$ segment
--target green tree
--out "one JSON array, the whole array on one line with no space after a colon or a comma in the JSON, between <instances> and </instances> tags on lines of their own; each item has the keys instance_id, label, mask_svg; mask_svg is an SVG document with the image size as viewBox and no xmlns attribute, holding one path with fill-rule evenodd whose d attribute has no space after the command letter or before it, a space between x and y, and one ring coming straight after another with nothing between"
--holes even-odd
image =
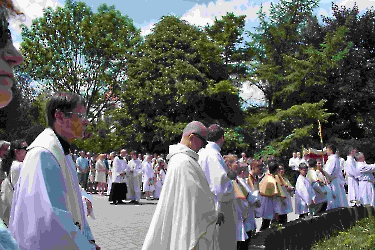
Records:
<instances>
[{"instance_id":1,"label":"green tree","mask_svg":"<svg viewBox=\"0 0 375 250\"><path fill-rule=\"evenodd\" d=\"M128 63L134 50L141 41L140 32L133 24L131 19L123 15L112 6L100 5L96 14L85 3L67 0L63 8L59 7L55 10L49 7L45 9L42 17L34 20L30 28L22 26L22 37L21 50L25 57L25 62L21 69L26 74L36 81L45 89L56 91L68 91L78 93L85 99L88 114L94 119L98 118L112 103L112 97L126 79Z\"/></svg>"},{"instance_id":2,"label":"green tree","mask_svg":"<svg viewBox=\"0 0 375 250\"><path fill-rule=\"evenodd\" d=\"M218 122L224 126L235 126L243 120L238 96L238 89L229 81L225 66L220 55L221 51L218 45L208 39L204 31L174 16L163 16L155 26L152 33L145 38L145 42L139 48L137 57L129 64L128 77L120 98L122 106L111 113L115 122L114 128L116 140L114 144L121 144L145 151L166 151L169 144L177 142L180 138L182 130L187 123L193 120L199 120L209 124Z\"/></svg>"},{"instance_id":3,"label":"green tree","mask_svg":"<svg viewBox=\"0 0 375 250\"><path fill-rule=\"evenodd\" d=\"M319 93L323 86L327 84L330 71L338 66L347 53L350 45L345 39L347 29L340 26L330 34L326 34L321 44L317 44L316 38L310 42L311 32L307 27L315 20L312 13L319 1L301 0L295 2L281 1L277 4L272 5L269 18L260 10L259 17L261 22L253 36L253 40L250 46L257 56L253 63L254 71L249 80L263 91L267 100L267 107L250 110L246 120L247 131L256 128L257 136L260 141L260 148L270 145L275 148L275 154L279 155L283 151L287 150L297 141L299 145L312 143L319 146L318 138L313 131L317 128L317 119L326 122L331 114L327 110L325 105L326 101ZM320 30L315 27L314 31Z\"/></svg>"}]
</instances>

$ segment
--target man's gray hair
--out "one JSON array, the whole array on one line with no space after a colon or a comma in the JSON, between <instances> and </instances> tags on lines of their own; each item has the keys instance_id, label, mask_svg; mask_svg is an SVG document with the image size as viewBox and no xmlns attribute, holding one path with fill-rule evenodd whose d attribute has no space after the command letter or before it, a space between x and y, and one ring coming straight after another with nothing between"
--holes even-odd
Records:
<instances>
[{"instance_id":1,"label":"man's gray hair","mask_svg":"<svg viewBox=\"0 0 375 250\"><path fill-rule=\"evenodd\" d=\"M183 131L182 137L187 136L188 136L194 133L198 134L204 137L206 137L207 136L203 136L203 131L207 131L205 130L207 129L204 124L198 121L193 121L188 124Z\"/></svg>"},{"instance_id":2,"label":"man's gray hair","mask_svg":"<svg viewBox=\"0 0 375 250\"><path fill-rule=\"evenodd\" d=\"M359 157L363 156L365 155L361 152L357 152L355 156L355 158L357 161Z\"/></svg>"}]
</instances>

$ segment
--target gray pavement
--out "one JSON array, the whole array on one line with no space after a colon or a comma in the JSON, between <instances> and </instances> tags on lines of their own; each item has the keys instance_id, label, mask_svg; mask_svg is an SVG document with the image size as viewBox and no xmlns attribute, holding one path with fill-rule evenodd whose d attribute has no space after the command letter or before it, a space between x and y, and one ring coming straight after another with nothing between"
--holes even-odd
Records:
<instances>
[{"instance_id":1,"label":"gray pavement","mask_svg":"<svg viewBox=\"0 0 375 250\"><path fill-rule=\"evenodd\" d=\"M97 244L104 250L127 249L132 250L141 249L156 207L157 201L148 201L144 199L141 199L141 205L133 205L129 204L123 205L110 205L107 196L100 196L94 193L93 198L93 204L96 220L92 220L89 216L88 220ZM298 216L291 212L288 216L288 221L295 220ZM256 219L257 223L257 229L259 229L261 225L261 219ZM292 202L294 207L294 198Z\"/></svg>"},{"instance_id":2,"label":"gray pavement","mask_svg":"<svg viewBox=\"0 0 375 250\"><path fill-rule=\"evenodd\" d=\"M89 223L97 244L104 250L127 249L132 250L141 249L144 240L156 206L157 201L148 201L144 199L141 199L141 205L132 205L128 204L124 205L111 205L108 201L108 196L100 196L94 193L93 198L93 204L96 220L91 219L91 217L87 218Z\"/></svg>"}]
</instances>

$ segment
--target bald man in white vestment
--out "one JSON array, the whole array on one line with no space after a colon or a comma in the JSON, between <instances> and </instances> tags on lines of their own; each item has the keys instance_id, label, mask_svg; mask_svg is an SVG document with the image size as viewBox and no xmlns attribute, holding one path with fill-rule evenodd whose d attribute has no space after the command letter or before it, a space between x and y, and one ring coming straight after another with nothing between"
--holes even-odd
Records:
<instances>
[{"instance_id":1,"label":"bald man in white vestment","mask_svg":"<svg viewBox=\"0 0 375 250\"><path fill-rule=\"evenodd\" d=\"M218 218L215 206L214 198L204 174L198 163L198 155L196 152L206 144L207 129L201 122L193 121L187 125L183 132L180 143L169 147L169 153L166 159L169 159L168 170L157 206L142 248L144 250L152 249L175 250L209 250L213 249L213 237L216 223Z\"/></svg>"},{"instance_id":2,"label":"bald man in white vestment","mask_svg":"<svg viewBox=\"0 0 375 250\"><path fill-rule=\"evenodd\" d=\"M235 198L232 180L228 176L227 174L229 170L220 152L221 148L224 143L224 129L217 124L213 124L208 129L208 143L206 147L199 152L199 163L205 173L206 178L209 184L211 190L215 198L215 205L217 212L223 213L224 217L224 223L218 228L217 245L214 250L219 249L225 250L228 249L235 249L237 244L236 231L237 215L235 205Z\"/></svg>"}]
</instances>

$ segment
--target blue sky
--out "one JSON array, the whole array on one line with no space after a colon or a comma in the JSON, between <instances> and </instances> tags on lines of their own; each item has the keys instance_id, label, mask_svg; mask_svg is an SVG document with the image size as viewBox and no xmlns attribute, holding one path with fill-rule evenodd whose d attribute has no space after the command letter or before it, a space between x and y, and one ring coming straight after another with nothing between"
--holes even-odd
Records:
<instances>
[{"instance_id":1,"label":"blue sky","mask_svg":"<svg viewBox=\"0 0 375 250\"><path fill-rule=\"evenodd\" d=\"M228 12L233 12L237 15L247 15L245 29L251 31L259 24L256 13L262 3L266 12L272 2L277 3L279 0L183 0L89 0L82 0L95 11L99 5L105 2L108 5L114 5L123 15L127 15L133 20L136 27L141 29L142 35L147 35L155 23L164 15L173 14L181 17L192 24L204 26L208 23L212 24L215 19L215 17L219 19ZM29 27L32 20L43 15L43 8L50 6L53 8L64 5L65 0L13 0L18 7L25 13L25 19L21 22ZM321 0L319 6L314 12L318 15L330 15L332 1L339 5L343 5L349 8L353 8L355 0ZM12 36L17 48L22 40L19 27L21 20L11 20L11 24ZM356 0L360 11L375 5L375 0ZM251 89L244 89L245 92L251 92Z\"/></svg>"}]
</instances>

